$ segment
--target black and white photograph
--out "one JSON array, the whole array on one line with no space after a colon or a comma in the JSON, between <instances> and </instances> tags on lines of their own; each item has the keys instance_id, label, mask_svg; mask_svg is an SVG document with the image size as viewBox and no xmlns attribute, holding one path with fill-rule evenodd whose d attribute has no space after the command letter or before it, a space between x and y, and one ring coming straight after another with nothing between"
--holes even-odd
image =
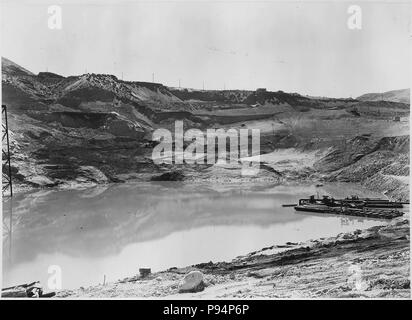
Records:
<instances>
[{"instance_id":1,"label":"black and white photograph","mask_svg":"<svg viewBox=\"0 0 412 320\"><path fill-rule=\"evenodd\" d=\"M162 315L183 315L196 318L201 313L246 315L254 300L311 300L328 299L351 300L410 300L410 102L412 19L412 1L331 1L165 0L161 1L119 0L1 0L0 34L1 52L2 193L1 300L43 299L58 300L163 300ZM238 300L236 304L210 305L205 309L173 306L169 300Z\"/></svg>"}]
</instances>

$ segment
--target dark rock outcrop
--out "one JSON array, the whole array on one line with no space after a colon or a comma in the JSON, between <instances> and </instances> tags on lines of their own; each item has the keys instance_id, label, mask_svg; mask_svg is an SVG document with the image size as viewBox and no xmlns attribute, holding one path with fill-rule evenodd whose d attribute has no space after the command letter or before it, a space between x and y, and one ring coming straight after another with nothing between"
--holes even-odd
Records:
<instances>
[{"instance_id":1,"label":"dark rock outcrop","mask_svg":"<svg viewBox=\"0 0 412 320\"><path fill-rule=\"evenodd\" d=\"M163 174L156 176L154 176L150 179L153 181L182 181L184 178L184 174L180 172L176 171L172 171L172 172L163 173Z\"/></svg>"}]
</instances>

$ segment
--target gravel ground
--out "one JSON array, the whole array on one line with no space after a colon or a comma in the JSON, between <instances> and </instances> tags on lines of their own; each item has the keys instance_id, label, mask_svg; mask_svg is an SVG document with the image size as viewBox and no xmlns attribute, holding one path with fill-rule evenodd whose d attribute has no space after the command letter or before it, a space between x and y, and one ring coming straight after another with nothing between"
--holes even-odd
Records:
<instances>
[{"instance_id":1,"label":"gravel ground","mask_svg":"<svg viewBox=\"0 0 412 320\"><path fill-rule=\"evenodd\" d=\"M288 243L283 246L275 246L262 249L237 258L230 262L214 263L210 262L179 269L175 268L153 274L143 280L137 276L125 279L119 282L73 290L58 291L57 298L149 298L174 299L203 299L226 298L244 299L275 298L410 298L410 232L409 221L401 218L392 221L389 225L373 227L362 231L358 230L351 233L340 234L335 237L318 239L303 243ZM206 287L203 291L194 293L178 293L178 286L183 276L193 269L203 272Z\"/></svg>"}]
</instances>

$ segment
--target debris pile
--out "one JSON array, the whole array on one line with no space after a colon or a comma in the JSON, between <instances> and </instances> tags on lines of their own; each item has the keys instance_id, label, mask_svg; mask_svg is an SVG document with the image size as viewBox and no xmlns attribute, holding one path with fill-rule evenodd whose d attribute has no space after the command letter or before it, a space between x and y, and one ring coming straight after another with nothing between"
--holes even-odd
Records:
<instances>
[{"instance_id":1,"label":"debris pile","mask_svg":"<svg viewBox=\"0 0 412 320\"><path fill-rule=\"evenodd\" d=\"M55 296L55 292L44 293L41 285L39 281L38 281L27 284L24 284L6 288L2 288L1 297L4 298L47 298Z\"/></svg>"}]
</instances>

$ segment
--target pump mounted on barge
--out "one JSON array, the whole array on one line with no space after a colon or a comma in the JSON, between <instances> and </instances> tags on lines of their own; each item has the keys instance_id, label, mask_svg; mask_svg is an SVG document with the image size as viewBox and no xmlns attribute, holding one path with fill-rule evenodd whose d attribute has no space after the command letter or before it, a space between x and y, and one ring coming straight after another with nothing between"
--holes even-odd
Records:
<instances>
[{"instance_id":1,"label":"pump mounted on barge","mask_svg":"<svg viewBox=\"0 0 412 320\"><path fill-rule=\"evenodd\" d=\"M397 210L394 208L402 208L405 203L390 201L385 199L373 198L360 198L356 196L348 197L344 199L335 199L328 196L324 196L320 199L316 198L313 195L306 199L300 199L298 205L294 207L296 211L314 212L318 213L333 214L347 215L374 218L392 219L403 215L404 213Z\"/></svg>"}]
</instances>

